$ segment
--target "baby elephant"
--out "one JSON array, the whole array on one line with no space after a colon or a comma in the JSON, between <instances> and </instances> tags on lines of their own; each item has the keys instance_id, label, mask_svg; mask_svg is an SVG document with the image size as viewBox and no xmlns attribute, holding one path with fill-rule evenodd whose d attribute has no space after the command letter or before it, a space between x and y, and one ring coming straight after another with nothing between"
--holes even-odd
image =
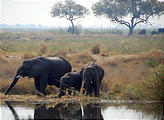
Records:
<instances>
[{"instance_id":1,"label":"baby elephant","mask_svg":"<svg viewBox=\"0 0 164 120\"><path fill-rule=\"evenodd\" d=\"M88 64L83 66L80 73L82 77L83 81L84 79L83 86L84 90L83 91L83 95L86 89L86 95L89 95L87 94L91 95L93 91L95 92L95 96L99 96L99 91L102 79L103 79L105 73L102 67L95 63L90 63Z\"/></svg>"},{"instance_id":2,"label":"baby elephant","mask_svg":"<svg viewBox=\"0 0 164 120\"><path fill-rule=\"evenodd\" d=\"M65 94L66 89L70 89L68 90L68 94L71 95L72 91L73 90L69 90L71 89L74 88L76 90L80 91L82 83L82 77L81 77L79 72L73 71L75 72L70 72L65 74L60 80L60 92L58 96L59 97L66 95Z\"/></svg>"}]
</instances>

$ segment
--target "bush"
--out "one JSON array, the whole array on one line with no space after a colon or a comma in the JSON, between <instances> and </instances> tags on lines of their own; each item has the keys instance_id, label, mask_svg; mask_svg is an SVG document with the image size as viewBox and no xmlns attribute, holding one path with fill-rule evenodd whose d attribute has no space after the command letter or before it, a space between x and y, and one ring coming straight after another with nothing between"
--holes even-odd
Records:
<instances>
[{"instance_id":1,"label":"bush","mask_svg":"<svg viewBox=\"0 0 164 120\"><path fill-rule=\"evenodd\" d=\"M94 45L96 46L93 46L91 50L92 54L100 54L100 49L99 45Z\"/></svg>"},{"instance_id":2,"label":"bush","mask_svg":"<svg viewBox=\"0 0 164 120\"><path fill-rule=\"evenodd\" d=\"M148 67L152 67L153 68L158 66L159 64L159 62L158 61L154 59L151 59L147 61L147 63Z\"/></svg>"},{"instance_id":3,"label":"bush","mask_svg":"<svg viewBox=\"0 0 164 120\"><path fill-rule=\"evenodd\" d=\"M41 56L46 53L47 53L48 49L47 51L47 45L45 44L41 44L39 51L39 56Z\"/></svg>"}]
</instances>

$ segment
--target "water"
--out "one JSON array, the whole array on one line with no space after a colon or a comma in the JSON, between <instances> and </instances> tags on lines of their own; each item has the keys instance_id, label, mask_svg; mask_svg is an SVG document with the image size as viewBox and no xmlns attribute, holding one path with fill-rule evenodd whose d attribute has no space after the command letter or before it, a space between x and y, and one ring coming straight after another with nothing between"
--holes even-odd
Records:
<instances>
[{"instance_id":1,"label":"water","mask_svg":"<svg viewBox=\"0 0 164 120\"><path fill-rule=\"evenodd\" d=\"M104 103L106 104L98 103L80 103L76 102L66 103L59 103L39 104L28 104L21 102L5 102L0 104L0 119L3 120L25 119L99 119L110 120L114 119L120 120L118 119L139 120L160 120L164 119L164 103L146 103L148 104L140 103Z\"/></svg>"}]
</instances>

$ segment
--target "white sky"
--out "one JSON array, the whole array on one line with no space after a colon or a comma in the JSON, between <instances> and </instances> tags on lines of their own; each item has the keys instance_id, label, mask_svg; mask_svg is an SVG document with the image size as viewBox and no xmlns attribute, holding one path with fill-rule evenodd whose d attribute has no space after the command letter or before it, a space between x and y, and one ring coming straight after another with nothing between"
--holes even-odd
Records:
<instances>
[{"instance_id":1,"label":"white sky","mask_svg":"<svg viewBox=\"0 0 164 120\"><path fill-rule=\"evenodd\" d=\"M62 1L64 0L0 0L0 24L36 24L36 25L40 24L48 26L67 27L70 25L70 22L63 18L52 18L50 15L50 13L51 9L56 2ZM114 24L110 22L110 20L103 17L96 17L92 14L88 16L85 16L87 17L75 21L75 23L84 27L91 27L95 26L96 27L100 26L105 27L113 27L119 24ZM73 0L77 3L82 5L86 7L87 8L91 8L91 6L99 0ZM163 16L159 18L158 17L151 19L151 22L161 27L164 27L164 16ZM160 0L160 1L164 1L164 0Z\"/></svg>"}]
</instances>

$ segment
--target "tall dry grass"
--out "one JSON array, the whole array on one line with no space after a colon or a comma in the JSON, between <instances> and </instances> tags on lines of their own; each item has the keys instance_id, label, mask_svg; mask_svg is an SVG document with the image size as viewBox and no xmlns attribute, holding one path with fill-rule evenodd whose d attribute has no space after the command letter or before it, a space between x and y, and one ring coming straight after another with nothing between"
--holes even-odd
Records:
<instances>
[{"instance_id":1,"label":"tall dry grass","mask_svg":"<svg viewBox=\"0 0 164 120\"><path fill-rule=\"evenodd\" d=\"M73 68L74 69L80 71L81 67L89 62L93 61L94 60L95 60L92 56L90 52L89 51L85 51L83 52L71 54L69 54L68 53L67 58L70 62Z\"/></svg>"},{"instance_id":2,"label":"tall dry grass","mask_svg":"<svg viewBox=\"0 0 164 120\"><path fill-rule=\"evenodd\" d=\"M105 70L105 75L104 79L102 83L101 90L102 94L107 98L112 99L125 99L138 100L142 99L153 100L163 100L164 98L164 75L163 77L164 67L163 63L164 61L164 54L160 57L157 51L157 54L151 53L142 55L138 55L138 57L134 56L132 59L132 57L128 58L120 59L112 61L100 62ZM152 60L157 62L150 63Z\"/></svg>"},{"instance_id":3,"label":"tall dry grass","mask_svg":"<svg viewBox=\"0 0 164 120\"><path fill-rule=\"evenodd\" d=\"M159 51L157 52L151 52L147 54L136 55L128 56L124 56L110 55L107 57L103 57L101 55L97 55L97 57L93 56L89 51L85 51L85 52L76 53L72 54L67 54L65 59L69 60L73 67L73 70L80 70L82 66L86 64L91 61L96 60L98 64L99 64L103 67L105 71L105 75L101 86L101 96L106 99L130 99L134 100L138 99L161 100L163 100L164 96L163 95L163 86L164 82L163 80L164 64L163 66L164 61L164 54ZM15 74L18 67L23 60L25 58L17 58L14 60L10 58L1 57L0 60L1 66L0 70L2 71L0 74L0 92L3 92L8 88L12 81L13 80L9 80L14 77ZM33 79L23 78L22 77L10 92L10 94L36 94ZM48 90L48 94L53 94L57 92L55 90L50 87ZM115 57L115 59L110 59L110 57ZM98 57L102 57L103 59L97 58ZM163 54L163 55L159 55L159 54ZM156 61L154 62L151 61Z\"/></svg>"}]
</instances>

